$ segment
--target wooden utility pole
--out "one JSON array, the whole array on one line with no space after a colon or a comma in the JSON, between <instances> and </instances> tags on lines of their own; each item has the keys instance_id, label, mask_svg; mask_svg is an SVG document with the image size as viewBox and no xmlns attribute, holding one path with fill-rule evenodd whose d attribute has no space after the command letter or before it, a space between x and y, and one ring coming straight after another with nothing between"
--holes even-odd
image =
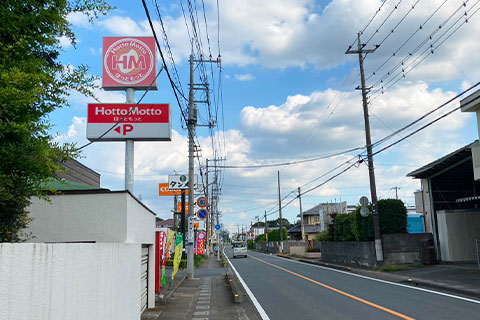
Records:
<instances>
[{"instance_id":1,"label":"wooden utility pole","mask_svg":"<svg viewBox=\"0 0 480 320\"><path fill-rule=\"evenodd\" d=\"M280 228L279 232L280 236L280 253L284 252L283 251L283 230L282 211L281 197L280 182L280 178L279 171L277 171L278 183L278 190L279 208L279 216L280 222L279 224Z\"/></svg>"},{"instance_id":2,"label":"wooden utility pole","mask_svg":"<svg viewBox=\"0 0 480 320\"><path fill-rule=\"evenodd\" d=\"M302 188L298 187L298 191L299 205L300 209L301 227L301 232L302 240L305 241L305 232L304 228L303 213L302 209L301 194L301 189Z\"/></svg>"},{"instance_id":3,"label":"wooden utility pole","mask_svg":"<svg viewBox=\"0 0 480 320\"><path fill-rule=\"evenodd\" d=\"M350 50L350 47L346 52L346 54L358 54L361 78L361 86L364 117L368 163L369 177L371 196L372 200L375 243L376 257L377 261L383 261L383 250L380 230L379 215L377 203L377 198L375 176L373 162L372 147L370 131L367 96L367 89L365 84L364 65L363 67L364 53L373 53L377 48L367 50L362 48L365 46L361 44L360 37L360 33L358 33L357 43L358 41L358 50Z\"/></svg>"}]
</instances>

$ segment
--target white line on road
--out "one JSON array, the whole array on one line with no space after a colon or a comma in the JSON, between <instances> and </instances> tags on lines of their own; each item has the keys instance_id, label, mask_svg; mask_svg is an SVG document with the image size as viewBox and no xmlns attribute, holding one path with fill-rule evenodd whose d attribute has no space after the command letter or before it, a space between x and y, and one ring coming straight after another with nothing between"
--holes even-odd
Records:
<instances>
[{"instance_id":1,"label":"white line on road","mask_svg":"<svg viewBox=\"0 0 480 320\"><path fill-rule=\"evenodd\" d=\"M296 263L305 265L336 272L345 274L366 279L384 283L412 289L426 292L444 296L461 300L473 303L480 304L480 301L450 294L432 290L421 288L415 287L408 285L393 282L385 280L378 279L366 276L331 268L317 265L280 257L273 255L269 256L275 257L284 261L290 261ZM259 254L264 254L263 252ZM264 255L269 255L268 253Z\"/></svg>"},{"instance_id":2,"label":"white line on road","mask_svg":"<svg viewBox=\"0 0 480 320\"><path fill-rule=\"evenodd\" d=\"M228 258L226 254L225 254L223 249L223 254L229 263L236 275L239 280L249 296L258 312L263 320L270 320L268 316L265 311L259 303L256 298L246 284L242 278Z\"/></svg>"}]
</instances>

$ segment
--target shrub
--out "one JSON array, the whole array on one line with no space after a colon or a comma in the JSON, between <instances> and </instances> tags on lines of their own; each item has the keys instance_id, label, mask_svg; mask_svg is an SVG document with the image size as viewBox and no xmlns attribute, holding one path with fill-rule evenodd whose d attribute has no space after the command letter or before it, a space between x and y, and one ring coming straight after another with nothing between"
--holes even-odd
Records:
<instances>
[{"instance_id":1,"label":"shrub","mask_svg":"<svg viewBox=\"0 0 480 320\"><path fill-rule=\"evenodd\" d=\"M315 241L321 242L324 241L331 241L332 239L332 238L328 230L324 230L316 234L315 239Z\"/></svg>"},{"instance_id":2,"label":"shrub","mask_svg":"<svg viewBox=\"0 0 480 320\"><path fill-rule=\"evenodd\" d=\"M320 249L316 247L311 247L313 248L308 248L307 247L306 252L320 252Z\"/></svg>"},{"instance_id":3,"label":"shrub","mask_svg":"<svg viewBox=\"0 0 480 320\"><path fill-rule=\"evenodd\" d=\"M355 211L354 214L352 230L356 241L370 241L374 240L374 236L373 219L372 215L366 216L368 217L363 217L360 213L361 206L358 206ZM372 206L369 206L370 211Z\"/></svg>"},{"instance_id":4,"label":"shrub","mask_svg":"<svg viewBox=\"0 0 480 320\"><path fill-rule=\"evenodd\" d=\"M255 242L257 243L262 242L266 242L266 236L265 234L261 234L255 237Z\"/></svg>"},{"instance_id":5,"label":"shrub","mask_svg":"<svg viewBox=\"0 0 480 320\"><path fill-rule=\"evenodd\" d=\"M337 241L353 241L355 238L352 229L354 215L355 214L352 213L348 214L340 214L336 216L334 223L334 240Z\"/></svg>"},{"instance_id":6,"label":"shrub","mask_svg":"<svg viewBox=\"0 0 480 320\"><path fill-rule=\"evenodd\" d=\"M378 208L380 216L380 228L382 234L407 233L407 211L404 204L401 200L393 199L386 199L378 201Z\"/></svg>"},{"instance_id":7,"label":"shrub","mask_svg":"<svg viewBox=\"0 0 480 320\"><path fill-rule=\"evenodd\" d=\"M280 236L279 229L275 229L268 232L268 240L271 241L280 241ZM283 228L283 240L287 240L288 236L288 234L286 228Z\"/></svg>"},{"instance_id":8,"label":"shrub","mask_svg":"<svg viewBox=\"0 0 480 320\"><path fill-rule=\"evenodd\" d=\"M202 262L204 258L204 256L200 255L194 255L194 264L195 268L198 268Z\"/></svg>"},{"instance_id":9,"label":"shrub","mask_svg":"<svg viewBox=\"0 0 480 320\"><path fill-rule=\"evenodd\" d=\"M247 249L251 250L254 249L254 241L252 240L247 240Z\"/></svg>"}]
</instances>

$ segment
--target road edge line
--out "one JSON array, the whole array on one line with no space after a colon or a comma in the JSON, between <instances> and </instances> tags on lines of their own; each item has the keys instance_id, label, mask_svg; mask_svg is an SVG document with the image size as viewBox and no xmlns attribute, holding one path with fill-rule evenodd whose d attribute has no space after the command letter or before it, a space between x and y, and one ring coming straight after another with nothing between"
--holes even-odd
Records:
<instances>
[{"instance_id":1,"label":"road edge line","mask_svg":"<svg viewBox=\"0 0 480 320\"><path fill-rule=\"evenodd\" d=\"M228 257L224 252L224 249L222 252L224 257L226 258L230 265L232 269L235 273L240 282L249 296L251 300L258 312L262 320L270 320L270 319L260 304L247 285L236 269L230 261Z\"/></svg>"}]
</instances>

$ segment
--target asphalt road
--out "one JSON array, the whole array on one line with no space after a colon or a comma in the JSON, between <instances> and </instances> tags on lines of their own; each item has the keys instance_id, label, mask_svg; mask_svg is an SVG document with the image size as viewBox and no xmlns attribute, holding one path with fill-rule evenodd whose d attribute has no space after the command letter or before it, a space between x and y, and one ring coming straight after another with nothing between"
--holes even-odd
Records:
<instances>
[{"instance_id":1,"label":"asphalt road","mask_svg":"<svg viewBox=\"0 0 480 320\"><path fill-rule=\"evenodd\" d=\"M346 272L300 263L271 255L248 251L248 258L232 258L232 249L227 247L225 251L229 259L260 305L270 319L367 319L480 319L480 301L448 295L430 290L419 290L414 288L354 275Z\"/></svg>"}]
</instances>

